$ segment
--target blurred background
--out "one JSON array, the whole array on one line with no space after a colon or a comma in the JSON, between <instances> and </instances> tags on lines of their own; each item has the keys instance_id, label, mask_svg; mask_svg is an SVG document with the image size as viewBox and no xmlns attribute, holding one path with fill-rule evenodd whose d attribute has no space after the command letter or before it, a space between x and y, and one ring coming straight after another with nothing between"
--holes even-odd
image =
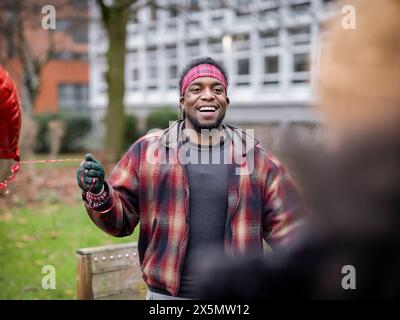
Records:
<instances>
[{"instance_id":1,"label":"blurred background","mask_svg":"<svg viewBox=\"0 0 400 320\"><path fill-rule=\"evenodd\" d=\"M0 3L0 63L10 74L17 84L23 107L23 122L20 143L22 160L81 159L85 153L91 152L106 165L107 174L124 151L139 137L154 128L163 128L178 117L179 82L180 72L189 61L197 57L209 56L222 63L228 71L229 81L228 94L232 102L226 114L226 122L239 127L254 129L256 137L284 161L290 156L283 152L282 137L294 137L318 148L321 136L321 116L311 107L315 98L315 80L318 72L320 41L330 36L324 29L329 19L341 13L336 1L320 0L183 0L179 1L79 0L31 1L5 0ZM80 248L135 241L138 233L126 239L114 239L98 230L87 217L75 179L78 161L56 163L24 164L16 179L8 188L0 191L0 299L76 299L76 250ZM43 265L53 265L57 271L57 290L44 290L41 286ZM9 175L9 161L0 160L0 176L2 180Z\"/></svg>"}]
</instances>

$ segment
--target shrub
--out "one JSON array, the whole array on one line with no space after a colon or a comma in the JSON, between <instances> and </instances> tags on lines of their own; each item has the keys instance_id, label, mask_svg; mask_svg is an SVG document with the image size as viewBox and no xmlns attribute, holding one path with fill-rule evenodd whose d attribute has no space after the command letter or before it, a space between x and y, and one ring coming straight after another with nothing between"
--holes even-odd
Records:
<instances>
[{"instance_id":1,"label":"shrub","mask_svg":"<svg viewBox=\"0 0 400 320\"><path fill-rule=\"evenodd\" d=\"M55 113L48 113L35 116L35 120L38 122L38 132L35 152L49 152L49 145L48 122L55 119L62 120L65 124L66 130L61 143L61 152L75 152L83 150L83 139L90 131L92 127L92 123L90 118L87 114L78 112L59 112Z\"/></svg>"},{"instance_id":2,"label":"shrub","mask_svg":"<svg viewBox=\"0 0 400 320\"><path fill-rule=\"evenodd\" d=\"M125 115L124 130L124 147L126 151L142 134L142 132L139 132L138 127L138 120L137 116L132 114L127 114L129 115Z\"/></svg>"},{"instance_id":3,"label":"shrub","mask_svg":"<svg viewBox=\"0 0 400 320\"><path fill-rule=\"evenodd\" d=\"M170 108L163 108L152 112L147 116L146 121L146 131L156 128L163 129L167 128L169 125L169 121L174 121L178 118L178 114L174 109Z\"/></svg>"}]
</instances>

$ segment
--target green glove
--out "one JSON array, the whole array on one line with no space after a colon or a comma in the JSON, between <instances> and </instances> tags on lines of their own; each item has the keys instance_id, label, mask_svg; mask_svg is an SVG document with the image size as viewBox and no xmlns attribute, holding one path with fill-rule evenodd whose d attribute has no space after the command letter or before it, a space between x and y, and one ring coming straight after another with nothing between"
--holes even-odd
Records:
<instances>
[{"instance_id":1,"label":"green glove","mask_svg":"<svg viewBox=\"0 0 400 320\"><path fill-rule=\"evenodd\" d=\"M90 192L94 194L99 194L103 188L105 175L105 171L101 163L94 158L91 154L86 154L85 159L81 164L77 172L77 178L78 184L81 189L86 192Z\"/></svg>"}]
</instances>

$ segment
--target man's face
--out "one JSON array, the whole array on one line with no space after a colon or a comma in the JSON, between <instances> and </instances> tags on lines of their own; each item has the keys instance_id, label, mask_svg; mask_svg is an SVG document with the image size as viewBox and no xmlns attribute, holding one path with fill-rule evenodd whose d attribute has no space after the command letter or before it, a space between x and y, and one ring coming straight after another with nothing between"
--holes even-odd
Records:
<instances>
[{"instance_id":1,"label":"man's face","mask_svg":"<svg viewBox=\"0 0 400 320\"><path fill-rule=\"evenodd\" d=\"M186 118L185 119L186 127L198 131L202 129L208 129L219 128L225 116L226 109L229 104L229 99L226 94L224 87L217 79L210 77L199 77L191 83L182 97L180 97L180 107L184 109Z\"/></svg>"}]
</instances>

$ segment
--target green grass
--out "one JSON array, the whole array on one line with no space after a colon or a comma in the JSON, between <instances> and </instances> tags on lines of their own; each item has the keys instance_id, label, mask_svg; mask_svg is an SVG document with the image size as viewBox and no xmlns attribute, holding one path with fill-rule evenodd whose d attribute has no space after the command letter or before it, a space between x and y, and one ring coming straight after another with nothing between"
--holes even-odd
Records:
<instances>
[{"instance_id":1,"label":"green grass","mask_svg":"<svg viewBox=\"0 0 400 320\"><path fill-rule=\"evenodd\" d=\"M89 218L82 204L70 206L65 205L61 204L46 204L38 208L15 208L7 212L0 208L0 299L76 299L76 250L80 248L97 246L115 243L123 243L137 240L138 228L136 228L133 236L122 238L115 238L108 235L96 227ZM55 267L56 273L56 290L46 290L41 287L42 278L47 275L42 273L43 265L51 265Z\"/></svg>"}]
</instances>

